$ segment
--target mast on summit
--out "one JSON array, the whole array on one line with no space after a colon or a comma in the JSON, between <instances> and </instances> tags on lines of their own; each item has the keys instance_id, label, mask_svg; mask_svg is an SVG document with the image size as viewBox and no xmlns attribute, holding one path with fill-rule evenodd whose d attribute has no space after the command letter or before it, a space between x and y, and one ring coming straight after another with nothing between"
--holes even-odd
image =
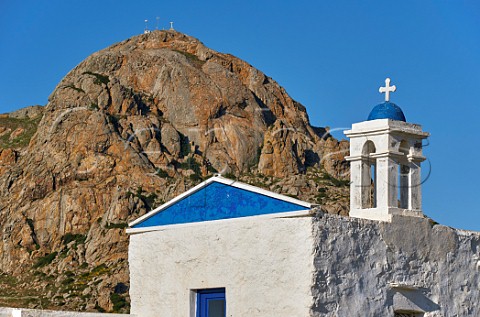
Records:
<instances>
[{"instance_id":1,"label":"mast on summit","mask_svg":"<svg viewBox=\"0 0 480 317\"><path fill-rule=\"evenodd\" d=\"M148 21L149 20L145 19L145 25L144 34L146 34L150 33L150 30L148 28Z\"/></svg>"}]
</instances>

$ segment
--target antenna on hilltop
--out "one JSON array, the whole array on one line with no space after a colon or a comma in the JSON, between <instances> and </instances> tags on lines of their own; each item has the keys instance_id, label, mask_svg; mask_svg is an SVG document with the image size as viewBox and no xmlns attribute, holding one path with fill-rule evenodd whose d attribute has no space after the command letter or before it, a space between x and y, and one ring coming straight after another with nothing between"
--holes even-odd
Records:
<instances>
[{"instance_id":1,"label":"antenna on hilltop","mask_svg":"<svg viewBox=\"0 0 480 317\"><path fill-rule=\"evenodd\" d=\"M156 28L154 29L158 30L159 26L159 21L160 17L157 16L156 19Z\"/></svg>"},{"instance_id":2,"label":"antenna on hilltop","mask_svg":"<svg viewBox=\"0 0 480 317\"><path fill-rule=\"evenodd\" d=\"M150 33L150 30L148 28L148 21L149 20L145 19L145 25L144 34L146 34Z\"/></svg>"}]
</instances>

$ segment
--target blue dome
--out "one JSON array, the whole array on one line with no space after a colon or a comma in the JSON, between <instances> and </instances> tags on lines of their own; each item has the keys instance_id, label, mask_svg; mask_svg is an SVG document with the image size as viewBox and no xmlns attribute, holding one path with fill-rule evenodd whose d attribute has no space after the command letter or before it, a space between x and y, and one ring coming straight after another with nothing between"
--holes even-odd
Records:
<instances>
[{"instance_id":1,"label":"blue dome","mask_svg":"<svg viewBox=\"0 0 480 317\"><path fill-rule=\"evenodd\" d=\"M380 104L374 107L370 113L367 120L385 119L389 119L406 122L406 120L403 112L400 107L393 103L388 101Z\"/></svg>"}]
</instances>

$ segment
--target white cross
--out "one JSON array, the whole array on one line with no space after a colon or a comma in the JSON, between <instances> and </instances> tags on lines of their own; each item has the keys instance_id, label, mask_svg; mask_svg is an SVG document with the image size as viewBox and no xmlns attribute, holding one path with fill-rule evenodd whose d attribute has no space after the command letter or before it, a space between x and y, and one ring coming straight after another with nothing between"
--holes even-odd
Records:
<instances>
[{"instance_id":1,"label":"white cross","mask_svg":"<svg viewBox=\"0 0 480 317\"><path fill-rule=\"evenodd\" d=\"M390 86L390 78L386 78L385 81L385 87L380 87L379 90L380 93L385 93L385 101L388 102L390 98L390 92L395 92L396 90L396 85Z\"/></svg>"}]
</instances>

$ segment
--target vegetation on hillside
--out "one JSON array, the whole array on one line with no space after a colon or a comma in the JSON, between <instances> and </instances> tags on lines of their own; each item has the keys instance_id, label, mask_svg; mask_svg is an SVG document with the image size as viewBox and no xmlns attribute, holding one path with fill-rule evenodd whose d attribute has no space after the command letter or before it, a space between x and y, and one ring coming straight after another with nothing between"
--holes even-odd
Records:
<instances>
[{"instance_id":1,"label":"vegetation on hillside","mask_svg":"<svg viewBox=\"0 0 480 317\"><path fill-rule=\"evenodd\" d=\"M39 123L41 119L41 116L32 119L28 118L21 119L8 117L0 117L0 148L4 149L9 148L21 148L27 146L35 133L37 129Z\"/></svg>"}]
</instances>

